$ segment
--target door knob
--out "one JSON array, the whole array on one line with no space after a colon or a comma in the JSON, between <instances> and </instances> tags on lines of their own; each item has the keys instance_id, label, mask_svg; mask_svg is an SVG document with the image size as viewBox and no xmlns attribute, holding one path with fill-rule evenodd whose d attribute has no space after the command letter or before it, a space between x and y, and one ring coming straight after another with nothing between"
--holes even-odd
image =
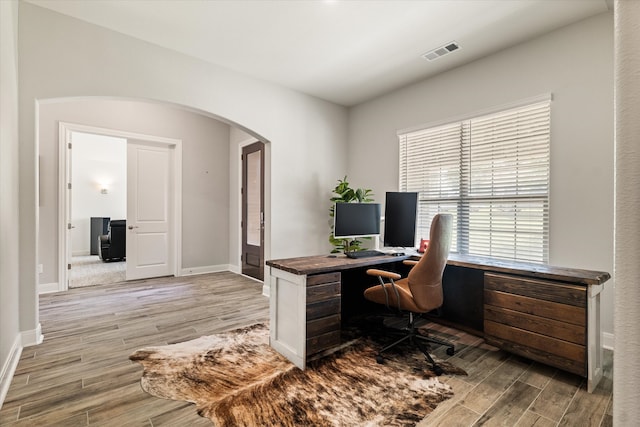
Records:
<instances>
[{"instance_id":1,"label":"door knob","mask_svg":"<svg viewBox=\"0 0 640 427\"><path fill-rule=\"evenodd\" d=\"M131 230L135 228L140 228L137 226L130 226L132 225L128 226L128 229Z\"/></svg>"}]
</instances>

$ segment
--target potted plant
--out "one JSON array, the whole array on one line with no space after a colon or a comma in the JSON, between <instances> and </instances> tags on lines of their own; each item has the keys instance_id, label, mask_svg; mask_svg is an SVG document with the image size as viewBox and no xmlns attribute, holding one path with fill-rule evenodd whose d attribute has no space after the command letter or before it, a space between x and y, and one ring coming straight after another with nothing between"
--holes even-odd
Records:
<instances>
[{"instance_id":1,"label":"potted plant","mask_svg":"<svg viewBox=\"0 0 640 427\"><path fill-rule=\"evenodd\" d=\"M351 188L346 175L342 180L338 180L338 183L332 191L334 195L329 199L332 203L330 207L330 225L331 229L329 241L334 247L331 253L341 253L362 250L362 241L358 239L349 240L347 239L335 239L333 231L334 225L333 221L334 215L335 203L349 203L354 202L365 203L374 201L372 190L370 189L359 188L355 189ZM363 239L371 240L371 237L364 237Z\"/></svg>"}]
</instances>

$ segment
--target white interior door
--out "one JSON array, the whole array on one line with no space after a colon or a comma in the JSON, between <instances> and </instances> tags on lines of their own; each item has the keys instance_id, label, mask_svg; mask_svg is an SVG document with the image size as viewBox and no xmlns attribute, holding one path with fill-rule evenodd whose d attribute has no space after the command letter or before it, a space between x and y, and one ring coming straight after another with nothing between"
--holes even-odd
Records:
<instances>
[{"instance_id":1,"label":"white interior door","mask_svg":"<svg viewBox=\"0 0 640 427\"><path fill-rule=\"evenodd\" d=\"M174 258L172 249L174 245L174 232L172 228L172 200L174 192L173 185L172 148L165 145L142 141L129 140L127 151L127 181L128 185L127 198L127 263L126 280L165 276L174 274Z\"/></svg>"}]
</instances>

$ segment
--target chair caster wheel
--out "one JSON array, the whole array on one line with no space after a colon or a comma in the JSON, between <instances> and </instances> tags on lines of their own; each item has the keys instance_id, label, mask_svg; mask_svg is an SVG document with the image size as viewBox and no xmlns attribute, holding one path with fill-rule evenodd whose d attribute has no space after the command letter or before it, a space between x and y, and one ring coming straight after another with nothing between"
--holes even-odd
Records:
<instances>
[{"instance_id":1,"label":"chair caster wheel","mask_svg":"<svg viewBox=\"0 0 640 427\"><path fill-rule=\"evenodd\" d=\"M434 365L433 367L433 371L437 377L443 374L444 373L443 369L439 366L438 365Z\"/></svg>"},{"instance_id":2,"label":"chair caster wheel","mask_svg":"<svg viewBox=\"0 0 640 427\"><path fill-rule=\"evenodd\" d=\"M446 349L446 354L450 356L453 356L455 352L455 349L452 347L450 347Z\"/></svg>"},{"instance_id":3,"label":"chair caster wheel","mask_svg":"<svg viewBox=\"0 0 640 427\"><path fill-rule=\"evenodd\" d=\"M379 364L383 364L384 360L382 356L380 355L376 355L376 362Z\"/></svg>"}]
</instances>

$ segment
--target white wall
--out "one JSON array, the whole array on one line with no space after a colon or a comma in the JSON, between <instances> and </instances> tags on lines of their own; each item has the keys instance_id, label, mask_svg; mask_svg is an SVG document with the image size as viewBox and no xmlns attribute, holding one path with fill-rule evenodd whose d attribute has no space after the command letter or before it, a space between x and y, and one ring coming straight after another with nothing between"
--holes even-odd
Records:
<instances>
[{"instance_id":1,"label":"white wall","mask_svg":"<svg viewBox=\"0 0 640 427\"><path fill-rule=\"evenodd\" d=\"M18 98L17 17L18 11L17 2L0 1L0 211L0 301L2 305L0 309L0 406L1 406L9 386L21 348L19 316L19 289L18 250L20 245L18 232L19 226L18 196L19 192L18 171Z\"/></svg>"},{"instance_id":2,"label":"white wall","mask_svg":"<svg viewBox=\"0 0 640 427\"><path fill-rule=\"evenodd\" d=\"M72 154L72 212L71 251L74 256L90 255L90 217L107 217L113 219L126 219L127 188L126 183L127 151L126 139L78 132L72 132L73 145ZM106 188L108 193L102 194L102 188Z\"/></svg>"},{"instance_id":3,"label":"white wall","mask_svg":"<svg viewBox=\"0 0 640 427\"><path fill-rule=\"evenodd\" d=\"M36 161L38 154L34 131L36 124L36 101L53 98L84 96L110 96L165 101L211 113L250 130L270 145L271 165L271 206L268 215L271 219L271 246L265 248L267 258L317 254L328 250L326 218L327 200L336 180L346 173L347 112L345 108L271 84L253 79L181 54L25 3L20 3L19 47L20 51L20 185L21 244L20 260L23 288L20 295L21 329L35 328L38 319L35 268L39 258L52 255L43 250L37 251L37 202ZM184 268L188 259L195 265L202 265L204 261L197 257L198 245L190 246L183 243ZM227 192L223 201L225 218L219 222L227 225L229 196ZM189 194L183 194L197 202L208 203L208 199ZM56 197L49 189L42 189L43 198ZM183 156L185 165L202 157L195 154L190 160ZM196 182L183 183L190 190ZM229 156L226 151L222 158L227 164ZM226 260L229 251L226 247L222 248ZM41 281L53 280L55 275Z\"/></svg>"},{"instance_id":4,"label":"white wall","mask_svg":"<svg viewBox=\"0 0 640 427\"><path fill-rule=\"evenodd\" d=\"M350 179L374 190L379 200L383 200L384 192L398 189L398 130L466 115L548 93L553 93L551 126L550 263L555 265L613 272L613 36L612 13L605 13L405 88L350 109L349 166ZM603 298L603 332L613 334L613 279L606 283ZM605 343L612 346L611 335L606 335Z\"/></svg>"},{"instance_id":5,"label":"white wall","mask_svg":"<svg viewBox=\"0 0 640 427\"><path fill-rule=\"evenodd\" d=\"M44 272L40 276L40 283L52 283L57 281L58 215L58 132L57 125L59 121L182 140L183 171L182 176L182 244L183 252L181 269L197 267L205 268L228 264L229 156L229 126L213 118L164 104L128 100L87 98L55 102L45 102L40 105L39 120L40 183L41 187L39 241L40 261L43 265ZM119 214L119 218L126 218L126 210L124 215ZM114 193L123 190L116 187ZM103 196L96 192L94 197Z\"/></svg>"}]
</instances>

